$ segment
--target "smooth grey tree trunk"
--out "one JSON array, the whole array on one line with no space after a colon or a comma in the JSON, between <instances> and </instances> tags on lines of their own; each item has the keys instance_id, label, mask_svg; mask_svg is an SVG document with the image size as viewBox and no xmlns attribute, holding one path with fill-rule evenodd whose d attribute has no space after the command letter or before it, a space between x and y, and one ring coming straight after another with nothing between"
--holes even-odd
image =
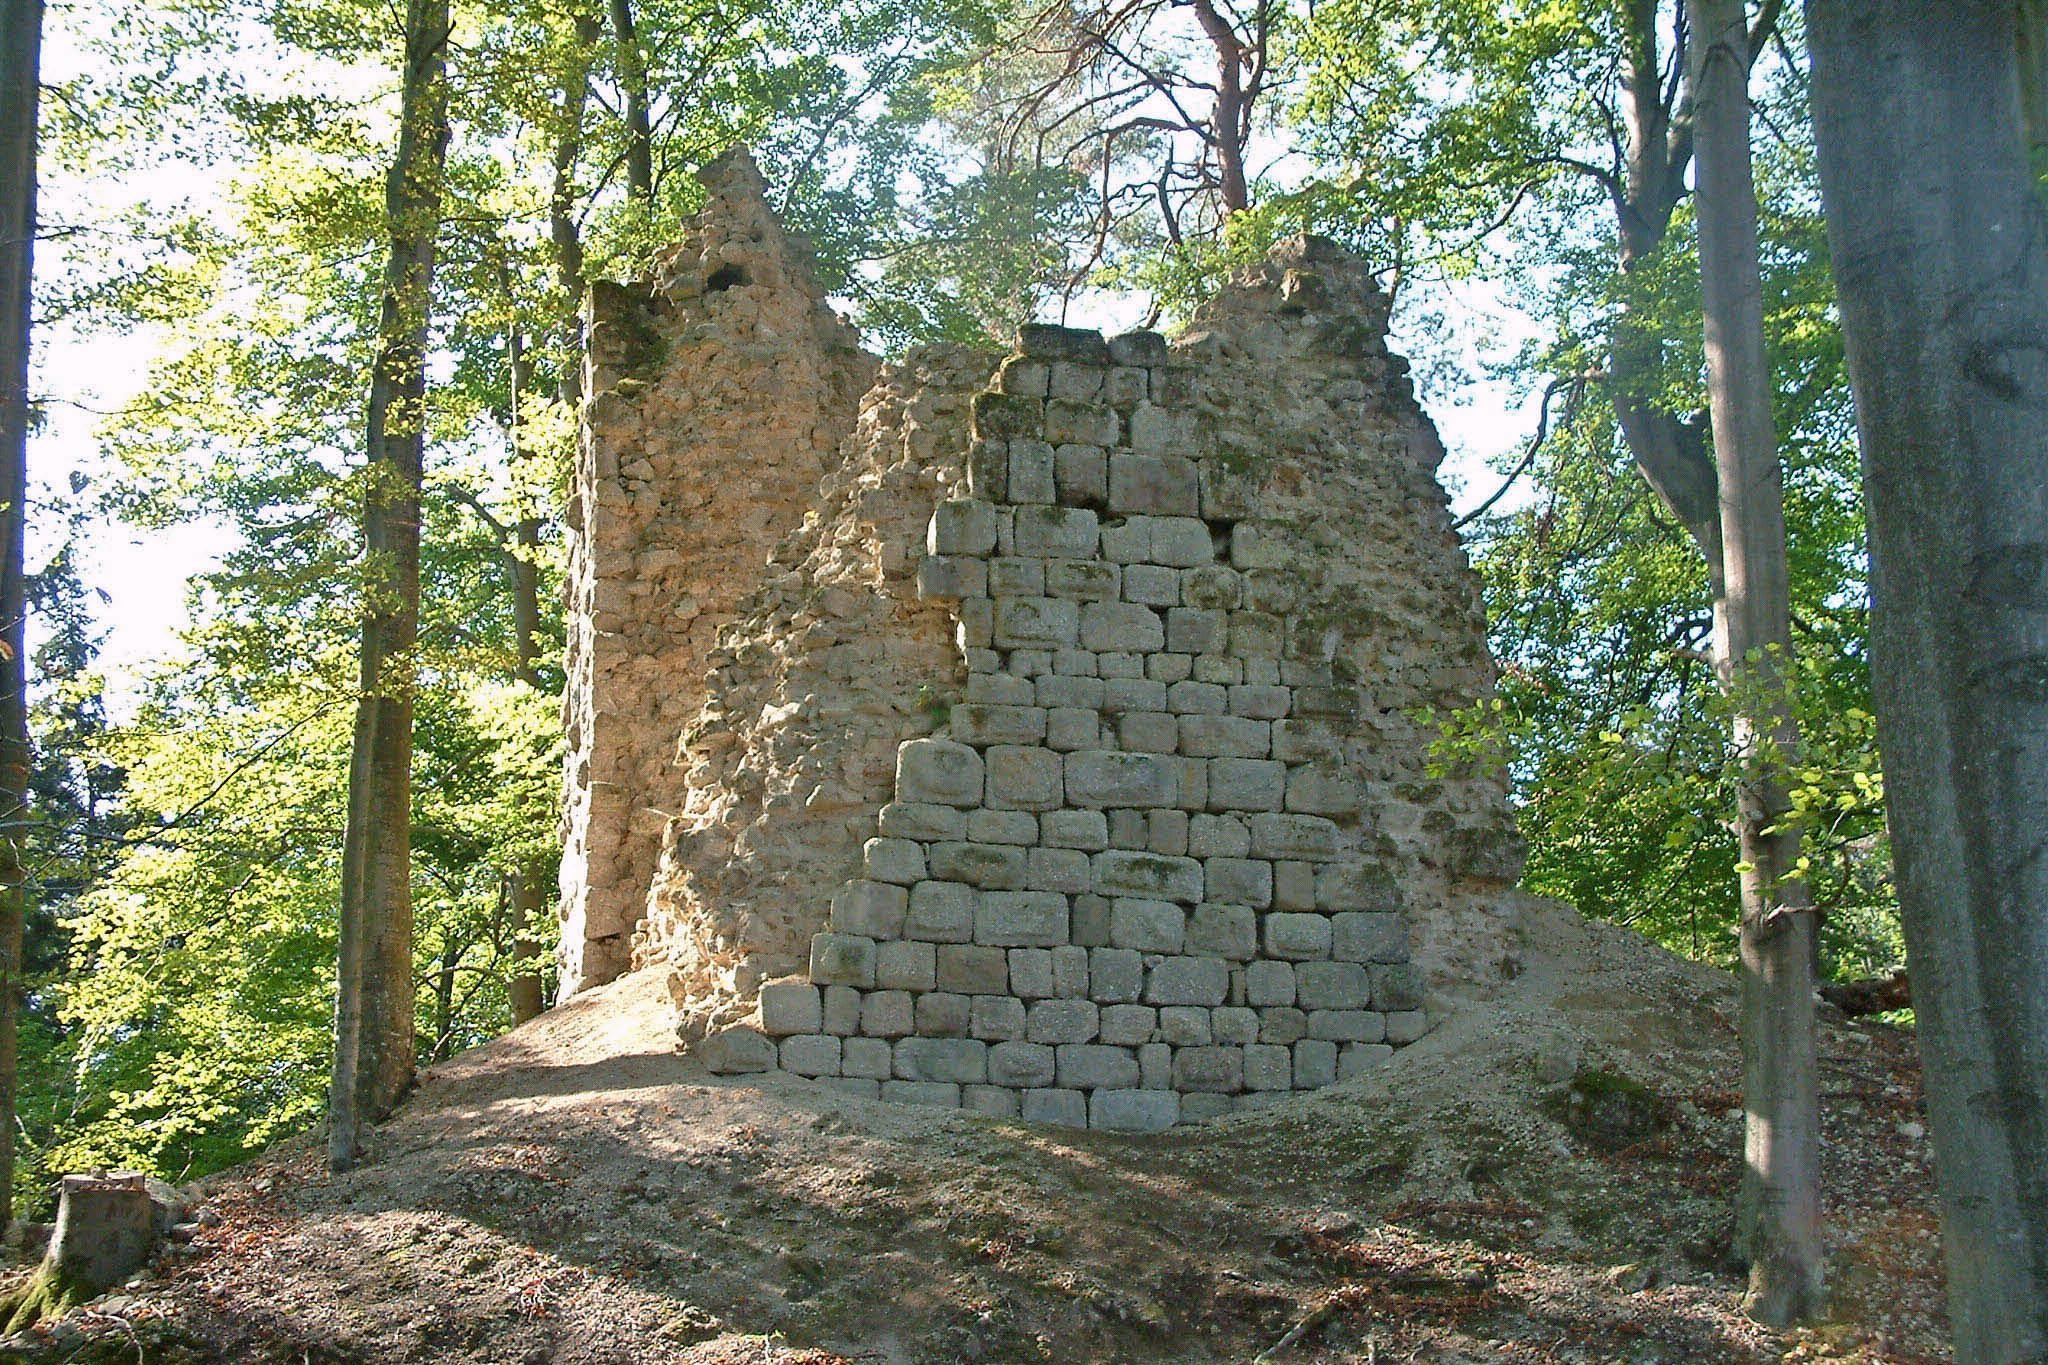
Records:
<instances>
[{"instance_id":1,"label":"smooth grey tree trunk","mask_svg":"<svg viewBox=\"0 0 2048 1365\"><path fill-rule=\"evenodd\" d=\"M1821 179L1863 457L1873 573L1872 648L1880 743L1935 1152L1956 1359L1974 1365L2048 1361L2048 227L2026 163L2012 0L1809 0L1807 10Z\"/></svg>"},{"instance_id":2,"label":"smooth grey tree trunk","mask_svg":"<svg viewBox=\"0 0 2048 1365\"><path fill-rule=\"evenodd\" d=\"M1798 867L1800 835L1788 825L1787 773L1798 753L1798 730L1789 695L1793 664L1783 490L1764 333L1748 88L1751 57L1744 0L1694 0L1692 69L1697 211L1707 368L1718 493L1724 592L1716 665L1734 702L1733 738L1741 769L1737 822L1742 862L1740 939L1746 1163L1738 1210L1738 1239L1751 1267L1746 1310L1760 1321L1779 1326L1816 1317L1824 1308L1813 965L1816 916Z\"/></svg>"},{"instance_id":3,"label":"smooth grey tree trunk","mask_svg":"<svg viewBox=\"0 0 2048 1365\"><path fill-rule=\"evenodd\" d=\"M18 1019L21 1002L27 887L23 856L30 758L26 685L25 621L27 610L25 554L27 483L26 446L30 416L28 382L32 317L31 283L36 214L37 124L42 0L7 0L0 23L0 309L0 478L0 808L0 1229L11 1221L18 1070Z\"/></svg>"},{"instance_id":4,"label":"smooth grey tree trunk","mask_svg":"<svg viewBox=\"0 0 2048 1365\"><path fill-rule=\"evenodd\" d=\"M643 203L651 203L654 191L652 140L645 70L645 55L638 39L630 0L610 0L609 7L615 45L616 71L622 91L627 138L626 157L628 194Z\"/></svg>"},{"instance_id":5,"label":"smooth grey tree trunk","mask_svg":"<svg viewBox=\"0 0 2048 1365\"><path fill-rule=\"evenodd\" d=\"M358 704L350 769L340 908L341 933L335 1063L329 1099L329 1162L336 1171L360 1159L364 1126L384 1118L411 1085L415 1067L410 848L413 658L419 610L419 508L423 459L428 326L447 139L446 51L450 32L449 0L408 0L399 143L385 188L388 249L377 353L370 385L364 515L366 595Z\"/></svg>"}]
</instances>

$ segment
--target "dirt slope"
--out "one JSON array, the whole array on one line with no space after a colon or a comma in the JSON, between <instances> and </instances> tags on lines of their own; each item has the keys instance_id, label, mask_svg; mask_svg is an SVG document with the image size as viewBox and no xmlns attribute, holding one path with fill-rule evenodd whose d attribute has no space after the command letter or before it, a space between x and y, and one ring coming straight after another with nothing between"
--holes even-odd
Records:
<instances>
[{"instance_id":1,"label":"dirt slope","mask_svg":"<svg viewBox=\"0 0 2048 1365\"><path fill-rule=\"evenodd\" d=\"M1740 1137L1732 981L1556 906L1521 905L1503 980L1482 998L1435 1001L1444 1023L1369 1077L1251 1114L1147 1139L1055 1130L834 1096L782 1077L765 1086L713 1078L673 1051L659 973L629 977L433 1071L357 1173L329 1178L310 1143L293 1142L208 1184L206 1226L140 1284L1 1358L74 1361L581 1362L1248 1362L1312 1318L1273 1362L1944 1361L1937 1240L1910 1038L1880 1027L1829 1026L1823 1043L1836 1325L1781 1340L1745 1322L1725 1260Z\"/></svg>"}]
</instances>

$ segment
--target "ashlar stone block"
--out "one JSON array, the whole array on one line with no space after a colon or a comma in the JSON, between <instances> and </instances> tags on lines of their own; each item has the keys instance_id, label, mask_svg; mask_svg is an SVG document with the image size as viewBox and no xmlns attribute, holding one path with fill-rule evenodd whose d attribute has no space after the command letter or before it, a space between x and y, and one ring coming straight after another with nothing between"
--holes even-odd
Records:
<instances>
[{"instance_id":1,"label":"ashlar stone block","mask_svg":"<svg viewBox=\"0 0 2048 1365\"><path fill-rule=\"evenodd\" d=\"M967 745L940 738L921 738L903 742L897 750L896 790L899 801L971 808L980 804L984 789L984 765L980 754Z\"/></svg>"},{"instance_id":2,"label":"ashlar stone block","mask_svg":"<svg viewBox=\"0 0 2048 1365\"><path fill-rule=\"evenodd\" d=\"M1098 1089L1088 1097L1088 1126L1101 1130L1135 1133L1160 1132L1173 1126L1179 1119L1180 1097L1175 1091L1155 1089Z\"/></svg>"},{"instance_id":3,"label":"ashlar stone block","mask_svg":"<svg viewBox=\"0 0 2048 1365\"><path fill-rule=\"evenodd\" d=\"M1032 812L1006 809L984 809L968 813L966 825L968 843L984 844L1031 845L1037 842L1036 817Z\"/></svg>"},{"instance_id":4,"label":"ashlar stone block","mask_svg":"<svg viewBox=\"0 0 2048 1365\"><path fill-rule=\"evenodd\" d=\"M1101 1004L1137 1002L1141 996L1144 978L1144 957L1139 951L1117 947L1096 947L1085 953L1085 993Z\"/></svg>"},{"instance_id":5,"label":"ashlar stone block","mask_svg":"<svg viewBox=\"0 0 2048 1365\"><path fill-rule=\"evenodd\" d=\"M1019 504L1043 504L1053 502L1055 494L1053 447L1041 440L1012 438L1009 442L1006 494L1008 502Z\"/></svg>"},{"instance_id":6,"label":"ashlar stone block","mask_svg":"<svg viewBox=\"0 0 2048 1365\"><path fill-rule=\"evenodd\" d=\"M1325 817L1301 814L1264 814L1253 815L1248 822L1251 831L1253 856L1260 857L1325 861L1336 857L1340 845L1337 826Z\"/></svg>"},{"instance_id":7,"label":"ashlar stone block","mask_svg":"<svg viewBox=\"0 0 2048 1365\"><path fill-rule=\"evenodd\" d=\"M1109 937L1111 944L1118 948L1136 951L1175 954L1184 950L1187 917L1182 907L1170 901L1122 896L1111 902Z\"/></svg>"},{"instance_id":8,"label":"ashlar stone block","mask_svg":"<svg viewBox=\"0 0 2048 1365\"><path fill-rule=\"evenodd\" d=\"M1039 819L1041 842L1048 847L1086 851L1100 851L1108 846L1107 817L1098 809L1061 809L1044 812Z\"/></svg>"},{"instance_id":9,"label":"ashlar stone block","mask_svg":"<svg viewBox=\"0 0 2048 1365\"><path fill-rule=\"evenodd\" d=\"M1025 1121L1077 1128L1088 1127L1088 1096L1077 1090L1043 1087L1025 1090L1022 1097L1022 1116Z\"/></svg>"},{"instance_id":10,"label":"ashlar stone block","mask_svg":"<svg viewBox=\"0 0 2048 1365\"><path fill-rule=\"evenodd\" d=\"M1173 1060L1173 1081L1176 1089L1189 1092L1236 1093L1244 1088L1244 1053L1242 1048L1226 1046L1176 1048Z\"/></svg>"},{"instance_id":11,"label":"ashlar stone block","mask_svg":"<svg viewBox=\"0 0 2048 1365\"><path fill-rule=\"evenodd\" d=\"M926 549L930 555L983 557L991 553L996 545L1000 516L994 504L979 500L951 500L937 504L928 527Z\"/></svg>"},{"instance_id":12,"label":"ashlar stone block","mask_svg":"<svg viewBox=\"0 0 2048 1365\"><path fill-rule=\"evenodd\" d=\"M958 1084L981 1083L987 1079L987 1043L974 1039L910 1037L897 1041L894 1050L894 1072L899 1080Z\"/></svg>"},{"instance_id":13,"label":"ashlar stone block","mask_svg":"<svg viewBox=\"0 0 2048 1365\"><path fill-rule=\"evenodd\" d=\"M1408 951L1405 927L1397 913L1344 912L1331 915L1333 934L1332 957L1341 962L1364 963L1392 963L1405 960Z\"/></svg>"},{"instance_id":14,"label":"ashlar stone block","mask_svg":"<svg viewBox=\"0 0 2048 1365\"><path fill-rule=\"evenodd\" d=\"M840 1072L842 1040L835 1035L795 1035L782 1040L779 1050L779 1062L782 1069L797 1075L809 1077L837 1076Z\"/></svg>"},{"instance_id":15,"label":"ashlar stone block","mask_svg":"<svg viewBox=\"0 0 2048 1365\"><path fill-rule=\"evenodd\" d=\"M1199 480L1194 462L1184 456L1156 451L1117 450L1110 453L1108 503L1112 514L1199 517ZM1134 414L1134 436L1138 418Z\"/></svg>"},{"instance_id":16,"label":"ashlar stone block","mask_svg":"<svg viewBox=\"0 0 2048 1365\"><path fill-rule=\"evenodd\" d=\"M929 802L895 801L883 806L879 814L879 827L882 834L889 837L925 841L961 839L966 827L966 818L958 807Z\"/></svg>"},{"instance_id":17,"label":"ashlar stone block","mask_svg":"<svg viewBox=\"0 0 2048 1365\"><path fill-rule=\"evenodd\" d=\"M1093 855L1095 890L1104 895L1154 898L1192 904L1203 899L1202 864L1193 859L1129 850L1112 849Z\"/></svg>"},{"instance_id":18,"label":"ashlar stone block","mask_svg":"<svg viewBox=\"0 0 2048 1365\"><path fill-rule=\"evenodd\" d=\"M1000 948L974 944L942 944L937 947L937 982L939 990L968 996L988 994L1006 994L1008 990L1007 954Z\"/></svg>"},{"instance_id":19,"label":"ashlar stone block","mask_svg":"<svg viewBox=\"0 0 2048 1365\"><path fill-rule=\"evenodd\" d=\"M1206 715L1187 715L1180 718L1180 753L1191 757L1210 758L1229 757L1266 759L1271 749L1271 727L1269 723L1237 717Z\"/></svg>"},{"instance_id":20,"label":"ashlar stone block","mask_svg":"<svg viewBox=\"0 0 2048 1365\"><path fill-rule=\"evenodd\" d=\"M1216 758L1209 763L1208 800L1211 811L1279 811L1286 782L1286 768L1277 761L1260 758Z\"/></svg>"},{"instance_id":21,"label":"ashlar stone block","mask_svg":"<svg viewBox=\"0 0 2048 1365\"><path fill-rule=\"evenodd\" d=\"M1343 863L1321 868L1317 873L1315 894L1317 907L1334 912L1348 911L1394 913L1402 908L1404 899L1399 883L1392 872L1381 864Z\"/></svg>"},{"instance_id":22,"label":"ashlar stone block","mask_svg":"<svg viewBox=\"0 0 2048 1365\"><path fill-rule=\"evenodd\" d=\"M1061 805L1064 792L1063 764L1060 753L1044 746L992 745L986 751L986 800L991 809L1034 812L1051 810ZM1032 830L1023 837L1028 840L1036 836L1035 819Z\"/></svg>"},{"instance_id":23,"label":"ashlar stone block","mask_svg":"<svg viewBox=\"0 0 2048 1365\"><path fill-rule=\"evenodd\" d=\"M1100 1009L1100 1041L1106 1044L1134 1047L1151 1041L1159 1023L1159 1011L1153 1007L1136 1004L1113 1004Z\"/></svg>"},{"instance_id":24,"label":"ashlar stone block","mask_svg":"<svg viewBox=\"0 0 2048 1365\"><path fill-rule=\"evenodd\" d=\"M1220 653L1228 647L1228 612L1184 606L1169 609L1166 614L1166 643L1169 650L1191 654Z\"/></svg>"},{"instance_id":25,"label":"ashlar stone block","mask_svg":"<svg viewBox=\"0 0 2048 1365\"><path fill-rule=\"evenodd\" d=\"M893 1049L889 1041L882 1037L852 1037L842 1040L841 1075L875 1081L889 1079L893 1069Z\"/></svg>"},{"instance_id":26,"label":"ashlar stone block","mask_svg":"<svg viewBox=\"0 0 2048 1365\"><path fill-rule=\"evenodd\" d=\"M1095 1002L1077 998L1033 1001L1028 1008L1026 1036L1032 1042L1057 1045L1090 1042L1099 1033L1099 1009Z\"/></svg>"},{"instance_id":27,"label":"ashlar stone block","mask_svg":"<svg viewBox=\"0 0 2048 1365\"><path fill-rule=\"evenodd\" d=\"M1229 986L1229 967L1218 959L1179 956L1162 958L1147 969L1144 1003L1156 1005L1194 1005L1214 1007L1225 1003Z\"/></svg>"},{"instance_id":28,"label":"ashlar stone block","mask_svg":"<svg viewBox=\"0 0 2048 1365\"><path fill-rule=\"evenodd\" d=\"M1071 506L1101 506L1107 501L1107 453L1102 447L1069 443L1060 445L1055 452L1055 481L1058 500L1063 504Z\"/></svg>"},{"instance_id":29,"label":"ashlar stone block","mask_svg":"<svg viewBox=\"0 0 2048 1365\"><path fill-rule=\"evenodd\" d=\"M962 943L971 941L977 896L974 886L954 881L927 881L910 888L904 932L909 938L927 943ZM969 849L983 847L971 845L934 845L934 861L942 861L941 850L952 848ZM943 870L962 871L958 865ZM1017 855L1021 870L1022 857Z\"/></svg>"},{"instance_id":30,"label":"ashlar stone block","mask_svg":"<svg viewBox=\"0 0 2048 1365\"><path fill-rule=\"evenodd\" d=\"M988 566L986 561L972 557L928 555L918 563L917 591L920 597L938 599L955 599L986 596L988 589Z\"/></svg>"},{"instance_id":31,"label":"ashlar stone block","mask_svg":"<svg viewBox=\"0 0 2048 1365\"><path fill-rule=\"evenodd\" d=\"M876 986L884 990L925 991L935 988L935 948L932 942L890 941L877 944Z\"/></svg>"},{"instance_id":32,"label":"ashlar stone block","mask_svg":"<svg viewBox=\"0 0 2048 1365\"><path fill-rule=\"evenodd\" d=\"M995 605L993 642L999 648L1059 647L1074 644L1079 636L1080 612L1077 603L1065 599L1038 597L997 598Z\"/></svg>"},{"instance_id":33,"label":"ashlar stone block","mask_svg":"<svg viewBox=\"0 0 2048 1365\"><path fill-rule=\"evenodd\" d=\"M931 991L914 997L915 1032L921 1037L965 1037L971 1021L971 1000L968 996L951 992Z\"/></svg>"},{"instance_id":34,"label":"ashlar stone block","mask_svg":"<svg viewBox=\"0 0 2048 1365\"><path fill-rule=\"evenodd\" d=\"M1047 563L1045 573L1047 595L1085 602L1114 602L1120 595L1122 575L1119 566L1094 559L1066 559L1054 558Z\"/></svg>"},{"instance_id":35,"label":"ashlar stone block","mask_svg":"<svg viewBox=\"0 0 2048 1365\"><path fill-rule=\"evenodd\" d=\"M1178 790L1177 771L1171 759L1161 755L1098 751L1075 751L1064 756L1063 770L1067 799L1073 806L1085 808L1119 808L1173 806Z\"/></svg>"},{"instance_id":36,"label":"ashlar stone block","mask_svg":"<svg viewBox=\"0 0 2048 1365\"><path fill-rule=\"evenodd\" d=\"M1373 995L1367 969L1359 963L1331 961L1305 961L1296 965L1297 1005L1311 1012L1326 1009L1364 1009L1372 1003Z\"/></svg>"},{"instance_id":37,"label":"ashlar stone block","mask_svg":"<svg viewBox=\"0 0 2048 1365\"><path fill-rule=\"evenodd\" d=\"M1068 942L1068 897L1057 892L1039 891L984 891L980 894L975 923L975 941L980 944L1008 947L1049 947ZM940 953L941 983L943 987L946 952L943 948Z\"/></svg>"},{"instance_id":38,"label":"ashlar stone block","mask_svg":"<svg viewBox=\"0 0 2048 1365\"><path fill-rule=\"evenodd\" d=\"M829 923L834 932L884 939L900 938L907 908L907 892L904 886L869 880L858 880L843 884L832 896Z\"/></svg>"},{"instance_id":39,"label":"ashlar stone block","mask_svg":"<svg viewBox=\"0 0 2048 1365\"><path fill-rule=\"evenodd\" d=\"M1244 970L1245 998L1247 1005L1255 1007L1282 1006L1294 1005L1295 996L1295 967L1291 962L1268 959L1248 962Z\"/></svg>"},{"instance_id":40,"label":"ashlar stone block","mask_svg":"<svg viewBox=\"0 0 2048 1365\"><path fill-rule=\"evenodd\" d=\"M1321 914L1277 912L1265 916L1263 925L1266 951L1270 957L1297 962L1327 959L1331 950L1332 931L1329 919Z\"/></svg>"},{"instance_id":41,"label":"ashlar stone block","mask_svg":"<svg viewBox=\"0 0 2048 1365\"><path fill-rule=\"evenodd\" d=\"M1079 639L1083 647L1099 651L1153 651L1163 647L1165 640L1164 626L1158 612L1151 608L1127 602L1089 602L1079 608Z\"/></svg>"},{"instance_id":42,"label":"ashlar stone block","mask_svg":"<svg viewBox=\"0 0 2048 1365\"><path fill-rule=\"evenodd\" d=\"M763 984L759 996L761 1030L774 1037L820 1032L822 1028L822 1010L819 988L807 981L779 981Z\"/></svg>"},{"instance_id":43,"label":"ashlar stone block","mask_svg":"<svg viewBox=\"0 0 2048 1365\"><path fill-rule=\"evenodd\" d=\"M1212 563L1215 557L1214 539L1207 523L1194 516L1174 516L1148 518L1149 561L1157 564L1184 569L1189 569Z\"/></svg>"},{"instance_id":44,"label":"ashlar stone block","mask_svg":"<svg viewBox=\"0 0 2048 1365\"><path fill-rule=\"evenodd\" d=\"M1056 1073L1056 1054L1052 1046L1028 1042L1010 1041L997 1044L989 1049L986 1062L988 1077L991 1083L1019 1088L1050 1087Z\"/></svg>"},{"instance_id":45,"label":"ashlar stone block","mask_svg":"<svg viewBox=\"0 0 2048 1365\"><path fill-rule=\"evenodd\" d=\"M875 985L876 942L871 938L822 932L812 938L809 975L815 985L842 985L871 990Z\"/></svg>"},{"instance_id":46,"label":"ashlar stone block","mask_svg":"<svg viewBox=\"0 0 2048 1365\"><path fill-rule=\"evenodd\" d=\"M1013 532L1016 554L1051 559L1091 560L1096 552L1099 528L1096 512L1085 508L1049 506L1045 507L1020 507L1015 514ZM1051 499L1051 484L1048 476L1047 501Z\"/></svg>"},{"instance_id":47,"label":"ashlar stone block","mask_svg":"<svg viewBox=\"0 0 2048 1365\"><path fill-rule=\"evenodd\" d=\"M1063 1087L1091 1090L1107 1087L1137 1087L1140 1079L1140 1069L1136 1055L1131 1049L1095 1043L1064 1044L1057 1047L1057 1083Z\"/></svg>"},{"instance_id":48,"label":"ashlar stone block","mask_svg":"<svg viewBox=\"0 0 2048 1365\"><path fill-rule=\"evenodd\" d=\"M970 1036L987 1041L1002 1041L1022 1038L1025 1027L1026 1011L1024 1002L1012 995L976 995L970 1003Z\"/></svg>"},{"instance_id":49,"label":"ashlar stone block","mask_svg":"<svg viewBox=\"0 0 2048 1365\"><path fill-rule=\"evenodd\" d=\"M866 841L863 846L863 868L867 878L874 882L910 885L923 879L926 874L924 845L913 840L876 837Z\"/></svg>"},{"instance_id":50,"label":"ashlar stone block","mask_svg":"<svg viewBox=\"0 0 2048 1365\"><path fill-rule=\"evenodd\" d=\"M1216 957L1239 962L1248 961L1257 955L1258 944L1257 915L1250 905L1205 903L1197 908L1187 919L1185 950L1192 955ZM1214 860L1210 863L1211 894L1215 894L1214 885Z\"/></svg>"}]
</instances>

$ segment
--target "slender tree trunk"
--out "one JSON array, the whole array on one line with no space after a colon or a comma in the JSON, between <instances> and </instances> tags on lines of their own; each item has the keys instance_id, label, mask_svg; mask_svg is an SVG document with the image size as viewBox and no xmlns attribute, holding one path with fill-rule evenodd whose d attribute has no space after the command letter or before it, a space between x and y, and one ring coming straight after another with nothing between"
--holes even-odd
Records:
<instances>
[{"instance_id":1,"label":"slender tree trunk","mask_svg":"<svg viewBox=\"0 0 2048 1365\"><path fill-rule=\"evenodd\" d=\"M507 346L511 393L510 418L513 481L520 508L506 556L513 617L515 679L537 690L542 686L538 665L540 618L538 559L541 525L525 476L525 465L534 457L525 442L521 411L532 377L532 365L525 355L523 336L515 315L509 330ZM541 966L540 917L545 908L549 866L539 859L514 871L509 885L508 910L512 927L512 973L507 990L512 1021L516 1026L539 1015L545 1007ZM508 279L507 299L512 302Z\"/></svg>"},{"instance_id":2,"label":"slender tree trunk","mask_svg":"<svg viewBox=\"0 0 2048 1365\"><path fill-rule=\"evenodd\" d=\"M609 0L618 75L622 90L627 137L626 162L629 195L643 203L651 202L653 195L652 137L647 95L644 53L637 38L630 0Z\"/></svg>"},{"instance_id":3,"label":"slender tree trunk","mask_svg":"<svg viewBox=\"0 0 2048 1365\"><path fill-rule=\"evenodd\" d=\"M1740 939L1746 1142L1737 1236L1751 1265L1747 1311L1777 1327L1818 1316L1824 1307L1811 901L1798 870L1800 834L1785 825L1790 808L1786 775L1797 754L1798 732L1789 697L1792 651L1782 474L1773 422L1771 380L1764 342L1758 233L1751 160L1748 38L1744 0L1693 0L1696 191L1706 349L1724 565L1724 637L1716 649L1718 668L1735 701L1734 740L1743 767L1737 821L1742 861Z\"/></svg>"},{"instance_id":4,"label":"slender tree trunk","mask_svg":"<svg viewBox=\"0 0 2048 1365\"><path fill-rule=\"evenodd\" d=\"M2048 225L2026 161L2011 0L1808 0L1820 174L1864 465L1873 576L1873 670L1889 812L1935 1153L1956 1360L1976 1365L2048 1361Z\"/></svg>"},{"instance_id":5,"label":"slender tree trunk","mask_svg":"<svg viewBox=\"0 0 2048 1365\"><path fill-rule=\"evenodd\" d=\"M561 401L574 412L581 400L581 311L584 288L584 252L575 215L576 201L575 170L582 149L584 116L588 100L590 60L603 31L595 19L579 15L573 22L578 55L567 67L561 91L558 128L553 152L549 212L550 241L555 255L558 286L564 298L563 355L557 386Z\"/></svg>"},{"instance_id":6,"label":"slender tree trunk","mask_svg":"<svg viewBox=\"0 0 2048 1365\"><path fill-rule=\"evenodd\" d=\"M383 1118L411 1085L415 1065L409 838L411 791L413 660L419 605L419 504L423 458L428 327L447 138L446 50L450 26L449 0L408 0L399 143L385 188L388 247L378 345L369 396L364 517L366 593L360 687L350 771L341 886L341 937L335 1068L330 1093L329 1161L334 1170L348 1169L362 1154L362 1128Z\"/></svg>"},{"instance_id":7,"label":"slender tree trunk","mask_svg":"<svg viewBox=\"0 0 2048 1365\"><path fill-rule=\"evenodd\" d=\"M9 0L0 19L0 305L6 312L0 323L0 1228L11 1222L18 1076L18 1020L21 1003L27 889L23 857L30 758L26 685L25 621L27 612L25 565L29 353L32 321L31 284L34 233L41 0Z\"/></svg>"},{"instance_id":8,"label":"slender tree trunk","mask_svg":"<svg viewBox=\"0 0 2048 1365\"><path fill-rule=\"evenodd\" d=\"M1244 86L1246 46L1233 25L1210 0L1192 0L1197 19L1216 56L1217 80L1209 138L1218 159L1219 195L1226 217L1244 211L1250 207L1248 181L1244 163L1252 98Z\"/></svg>"},{"instance_id":9,"label":"slender tree trunk","mask_svg":"<svg viewBox=\"0 0 2048 1365\"><path fill-rule=\"evenodd\" d=\"M436 1062L444 1060L451 1054L455 1004L455 992L461 949L452 942L444 945L434 984L434 1029L431 1059Z\"/></svg>"}]
</instances>

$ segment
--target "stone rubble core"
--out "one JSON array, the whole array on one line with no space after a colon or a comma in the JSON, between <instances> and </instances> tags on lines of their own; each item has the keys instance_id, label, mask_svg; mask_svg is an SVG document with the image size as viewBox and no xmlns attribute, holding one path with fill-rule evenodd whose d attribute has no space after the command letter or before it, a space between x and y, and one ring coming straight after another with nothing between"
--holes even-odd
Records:
<instances>
[{"instance_id":1,"label":"stone rubble core","mask_svg":"<svg viewBox=\"0 0 2048 1365\"><path fill-rule=\"evenodd\" d=\"M683 1036L718 1073L783 1070L866 1095L1074 1125L1148 1132L1340 1081L1423 1035L1425 970L1468 970L1457 925L1498 900L1522 856L1498 773L1435 773L1423 710L1463 707L1493 688L1479 596L1433 473L1442 450L1385 341L1386 305L1362 263L1328 242L1305 237L1237 275L1176 340L1028 325L1007 359L955 347L924 348L882 371L800 518L733 603L700 674L662 673L661 725L676 694L695 703L668 773L668 816L632 960L668 962ZM648 421L661 393L719 391L721 372L694 369L627 396L638 422L591 423L589 446L629 468L637 439L688 488L747 476L789 432L772 387L728 397L728 412L761 403L758 425ZM701 223L752 222L762 252L797 250L757 221L758 181L724 173ZM729 302L668 287L661 327L690 337L718 328ZM645 557L698 577L730 567L670 561L652 521L618 574L629 586ZM811 442L834 426L812 383L797 425ZM748 269L809 284L807 269ZM671 261L723 270L701 251ZM753 543L733 525L734 556Z\"/></svg>"}]
</instances>

